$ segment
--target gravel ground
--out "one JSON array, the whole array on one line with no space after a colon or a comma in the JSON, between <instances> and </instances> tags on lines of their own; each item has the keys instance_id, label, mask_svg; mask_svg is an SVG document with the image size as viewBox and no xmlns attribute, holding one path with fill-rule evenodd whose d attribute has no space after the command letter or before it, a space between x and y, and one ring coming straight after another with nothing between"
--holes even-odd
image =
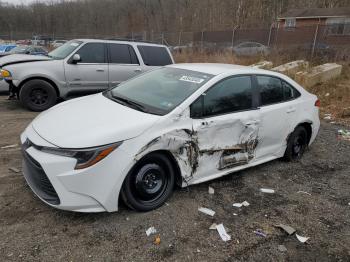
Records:
<instances>
[{"instance_id":1,"label":"gravel ground","mask_svg":"<svg viewBox=\"0 0 350 262\"><path fill-rule=\"evenodd\" d=\"M114 213L84 214L67 212L54 209L46 205L36 198L26 184L21 174L9 170L12 166L21 170L21 156L19 148L0 149L0 261L189 261L350 261L350 141L337 140L336 133L340 126L323 123L316 141L306 153L303 159L296 163L286 163L278 160L206 183L176 190L166 205L153 212L139 213L129 210L121 204L121 211ZM36 114L20 108L16 102L6 101L4 97L0 97L0 147L19 142L19 135ZM279 222L294 227L299 235L310 237L306 244L299 243L295 235L289 236L283 231L273 226ZM223 223L233 240L224 243L215 230L209 230L211 223ZM156 235L146 237L145 230L153 225L157 230L161 240L159 245L154 244ZM197 211L200 206L208 207L216 211L215 217L210 217ZM232 207L233 202L241 202L247 200L251 206L239 208ZM275 189L276 194L265 194L258 191L262 187ZM262 238L253 232L259 228L268 236ZM208 185L215 189L215 194L208 195ZM284 245L287 249L284 253L278 249L278 245Z\"/></svg>"}]
</instances>

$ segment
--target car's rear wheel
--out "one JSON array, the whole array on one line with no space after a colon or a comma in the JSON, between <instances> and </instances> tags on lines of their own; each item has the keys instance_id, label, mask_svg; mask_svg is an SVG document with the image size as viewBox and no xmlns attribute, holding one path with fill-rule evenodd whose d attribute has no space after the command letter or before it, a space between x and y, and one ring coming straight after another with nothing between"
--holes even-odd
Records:
<instances>
[{"instance_id":1,"label":"car's rear wheel","mask_svg":"<svg viewBox=\"0 0 350 262\"><path fill-rule=\"evenodd\" d=\"M19 96L20 101L22 105L33 111L43 111L51 107L56 103L57 99L57 95L55 90L53 86L49 83L43 80L39 79L35 79L27 82L23 85L20 91Z\"/></svg>"},{"instance_id":2,"label":"car's rear wheel","mask_svg":"<svg viewBox=\"0 0 350 262\"><path fill-rule=\"evenodd\" d=\"M284 157L285 160L290 161L298 160L301 158L305 151L307 147L308 143L308 137L307 132L305 128L301 126L298 126L289 137L287 146Z\"/></svg>"},{"instance_id":3,"label":"car's rear wheel","mask_svg":"<svg viewBox=\"0 0 350 262\"><path fill-rule=\"evenodd\" d=\"M157 208L164 204L166 200L170 197L174 187L175 176L173 167L171 161L164 155L160 153L152 153L140 160L126 177L122 187L121 194L122 198L126 205L135 210L146 212Z\"/></svg>"}]
</instances>

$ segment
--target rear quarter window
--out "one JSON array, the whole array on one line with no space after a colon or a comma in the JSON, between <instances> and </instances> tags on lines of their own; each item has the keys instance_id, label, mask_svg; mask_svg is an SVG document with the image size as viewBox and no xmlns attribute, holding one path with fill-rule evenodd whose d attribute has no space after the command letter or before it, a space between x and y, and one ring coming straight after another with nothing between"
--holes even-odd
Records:
<instances>
[{"instance_id":1,"label":"rear quarter window","mask_svg":"<svg viewBox=\"0 0 350 262\"><path fill-rule=\"evenodd\" d=\"M141 55L145 65L150 66L163 66L168 65L173 63L168 51L165 47L155 46L146 46L138 45L137 47Z\"/></svg>"}]
</instances>

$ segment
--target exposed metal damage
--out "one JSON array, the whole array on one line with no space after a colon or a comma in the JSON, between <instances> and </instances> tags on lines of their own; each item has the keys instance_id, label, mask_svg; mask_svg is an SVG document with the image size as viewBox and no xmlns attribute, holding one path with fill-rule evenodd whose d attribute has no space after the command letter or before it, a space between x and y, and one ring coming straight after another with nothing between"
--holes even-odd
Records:
<instances>
[{"instance_id":1,"label":"exposed metal damage","mask_svg":"<svg viewBox=\"0 0 350 262\"><path fill-rule=\"evenodd\" d=\"M258 135L259 127L256 125L245 126L241 121L237 120L238 121L217 125L210 123L207 127L196 130L185 129L175 130L158 137L154 139L144 146L136 156L135 159L139 159L143 156L150 152L158 150L167 150L171 152L177 161L183 178L186 181L202 176L205 173L218 171L249 163L254 158L256 149L258 144Z\"/></svg>"}]
</instances>

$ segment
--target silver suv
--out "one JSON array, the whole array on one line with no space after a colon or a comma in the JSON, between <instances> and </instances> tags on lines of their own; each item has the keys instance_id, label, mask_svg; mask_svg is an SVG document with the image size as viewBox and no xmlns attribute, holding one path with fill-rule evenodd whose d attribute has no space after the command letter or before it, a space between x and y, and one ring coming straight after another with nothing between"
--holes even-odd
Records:
<instances>
[{"instance_id":1,"label":"silver suv","mask_svg":"<svg viewBox=\"0 0 350 262\"><path fill-rule=\"evenodd\" d=\"M49 53L48 57L41 57L18 55L14 55L0 59L1 75L10 86L10 89L15 90L22 104L29 109L35 111L42 111L47 109L54 105L59 97L65 99L81 95L99 92L114 86L136 75L154 68L174 63L171 53L166 46L162 45L140 42L105 40L80 39L70 41Z\"/></svg>"}]
</instances>

